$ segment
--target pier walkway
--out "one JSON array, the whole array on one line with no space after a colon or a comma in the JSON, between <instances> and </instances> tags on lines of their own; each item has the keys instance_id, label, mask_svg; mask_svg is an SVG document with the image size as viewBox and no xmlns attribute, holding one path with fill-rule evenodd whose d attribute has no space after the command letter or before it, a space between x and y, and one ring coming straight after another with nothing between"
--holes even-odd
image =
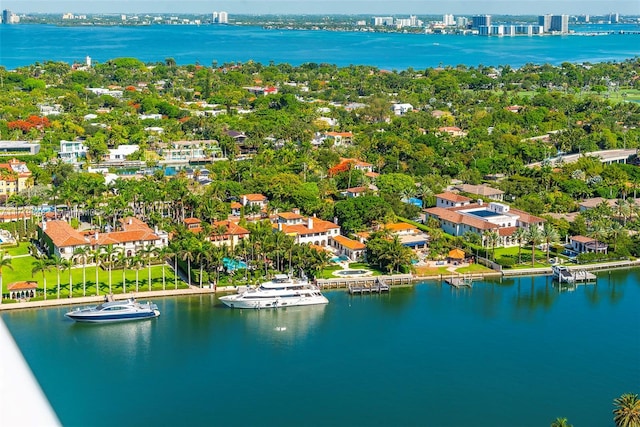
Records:
<instances>
[{"instance_id":1,"label":"pier walkway","mask_svg":"<svg viewBox=\"0 0 640 427\"><path fill-rule=\"evenodd\" d=\"M373 284L367 283L363 284L349 283L348 288L350 294L378 293L389 292L391 287L383 280L378 279Z\"/></svg>"},{"instance_id":2,"label":"pier walkway","mask_svg":"<svg viewBox=\"0 0 640 427\"><path fill-rule=\"evenodd\" d=\"M336 289L340 288L355 289L362 289L366 288L370 289L381 288L389 288L395 285L406 285L410 284L414 278L412 274L398 274L394 275L368 276L334 278L328 279L316 279L316 285L321 289Z\"/></svg>"}]
</instances>

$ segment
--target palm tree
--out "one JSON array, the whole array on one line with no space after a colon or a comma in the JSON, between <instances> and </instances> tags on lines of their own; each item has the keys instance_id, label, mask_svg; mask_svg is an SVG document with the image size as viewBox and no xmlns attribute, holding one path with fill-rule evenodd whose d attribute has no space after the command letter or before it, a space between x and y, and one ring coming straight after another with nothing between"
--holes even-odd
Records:
<instances>
[{"instance_id":1,"label":"palm tree","mask_svg":"<svg viewBox=\"0 0 640 427\"><path fill-rule=\"evenodd\" d=\"M121 293L126 293L126 270L128 259L128 258L125 251L122 247L118 252L116 260L117 264L122 267L122 286L123 292Z\"/></svg>"},{"instance_id":2,"label":"palm tree","mask_svg":"<svg viewBox=\"0 0 640 427\"><path fill-rule=\"evenodd\" d=\"M171 255L172 253L171 248L170 250L169 246L164 246L166 247L158 248L157 254L161 261L162 271L162 286L163 292L166 288L165 266L166 264L165 259L166 257Z\"/></svg>"},{"instance_id":3,"label":"palm tree","mask_svg":"<svg viewBox=\"0 0 640 427\"><path fill-rule=\"evenodd\" d=\"M45 257L41 257L34 260L32 264L33 265L32 270L32 276L38 272L42 272L43 279L44 293L44 299L47 300L47 290L46 277L45 273L51 270L51 263L49 259Z\"/></svg>"},{"instance_id":4,"label":"palm tree","mask_svg":"<svg viewBox=\"0 0 640 427\"><path fill-rule=\"evenodd\" d=\"M532 267L535 266L535 252L536 246L540 244L542 240L542 234L539 227L533 223L529 228L527 235L527 239L532 245Z\"/></svg>"},{"instance_id":5,"label":"palm tree","mask_svg":"<svg viewBox=\"0 0 640 427\"><path fill-rule=\"evenodd\" d=\"M7 253L4 252L0 253L0 305L2 302L2 293L3 287L2 270L4 267L8 267L9 269L13 270L13 268L11 264L12 260L13 259L9 256L5 256L6 254Z\"/></svg>"},{"instance_id":6,"label":"palm tree","mask_svg":"<svg viewBox=\"0 0 640 427\"><path fill-rule=\"evenodd\" d=\"M151 244L150 244L141 250L141 252L143 257L147 260L148 272L148 286L150 292L151 290L151 260L152 256L157 254L158 252L158 248L157 248Z\"/></svg>"},{"instance_id":7,"label":"palm tree","mask_svg":"<svg viewBox=\"0 0 640 427\"><path fill-rule=\"evenodd\" d=\"M69 294L68 298L72 297L73 286L72 271L73 261L69 259L62 259L61 266L61 270L64 271L68 270L69 272Z\"/></svg>"},{"instance_id":8,"label":"palm tree","mask_svg":"<svg viewBox=\"0 0 640 427\"><path fill-rule=\"evenodd\" d=\"M190 241L186 241L184 246L181 250L181 256L183 261L187 261L188 265L188 284L191 285L191 262L195 259L196 251Z\"/></svg>"},{"instance_id":9,"label":"palm tree","mask_svg":"<svg viewBox=\"0 0 640 427\"><path fill-rule=\"evenodd\" d=\"M134 270L135 270L136 274L135 285L136 283L136 292L140 291L139 290L139 271L143 264L143 259L139 256L137 255L132 258L130 258L131 265Z\"/></svg>"},{"instance_id":10,"label":"palm tree","mask_svg":"<svg viewBox=\"0 0 640 427\"><path fill-rule=\"evenodd\" d=\"M556 243L559 239L559 235L556 229L552 225L551 223L547 222L543 225L542 234L542 238L546 245L547 264L549 263L550 253L550 248L551 244Z\"/></svg>"},{"instance_id":11,"label":"palm tree","mask_svg":"<svg viewBox=\"0 0 640 427\"><path fill-rule=\"evenodd\" d=\"M83 268L83 296L86 296L86 265L87 257L89 254L89 248L87 247L78 247L74 249L73 255L73 259L82 258Z\"/></svg>"},{"instance_id":12,"label":"palm tree","mask_svg":"<svg viewBox=\"0 0 640 427\"><path fill-rule=\"evenodd\" d=\"M95 280L96 292L96 296L99 296L99 270L100 262L102 258L102 252L100 247L96 246L95 250L91 251L90 252L91 257L92 257L95 264Z\"/></svg>"},{"instance_id":13,"label":"palm tree","mask_svg":"<svg viewBox=\"0 0 640 427\"><path fill-rule=\"evenodd\" d=\"M112 269L114 257L117 253L117 249L111 244L110 244L102 248L104 256L106 260L108 269L108 276L109 294L113 293L112 292Z\"/></svg>"},{"instance_id":14,"label":"palm tree","mask_svg":"<svg viewBox=\"0 0 640 427\"><path fill-rule=\"evenodd\" d=\"M172 244L170 244L170 245L166 247L167 255L167 256L172 257L173 257L174 264L173 269L174 267L174 284L176 291L178 288L178 260L179 254L180 252L178 248Z\"/></svg>"},{"instance_id":15,"label":"palm tree","mask_svg":"<svg viewBox=\"0 0 640 427\"><path fill-rule=\"evenodd\" d=\"M60 272L63 266L63 262L64 260L59 256L55 254L51 257L51 262L53 266L55 266L57 274L57 297L59 300L60 296L60 287L61 283L60 276Z\"/></svg>"},{"instance_id":16,"label":"palm tree","mask_svg":"<svg viewBox=\"0 0 640 427\"><path fill-rule=\"evenodd\" d=\"M516 241L518 245L518 264L521 264L521 254L523 243L525 243L527 239L527 231L525 228L519 227L514 231L513 237Z\"/></svg>"},{"instance_id":17,"label":"palm tree","mask_svg":"<svg viewBox=\"0 0 640 427\"><path fill-rule=\"evenodd\" d=\"M563 418L559 417L551 423L550 427L571 427L573 426L568 423L568 419L567 418Z\"/></svg>"},{"instance_id":18,"label":"palm tree","mask_svg":"<svg viewBox=\"0 0 640 427\"><path fill-rule=\"evenodd\" d=\"M614 399L614 403L615 409L613 410L615 426L619 427L640 427L640 399L638 398L638 394L626 393Z\"/></svg>"}]
</instances>

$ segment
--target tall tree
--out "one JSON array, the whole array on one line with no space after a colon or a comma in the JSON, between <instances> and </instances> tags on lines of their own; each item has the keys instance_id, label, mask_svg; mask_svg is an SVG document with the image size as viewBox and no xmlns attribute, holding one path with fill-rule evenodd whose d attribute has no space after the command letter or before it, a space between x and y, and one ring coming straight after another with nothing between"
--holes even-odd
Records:
<instances>
[{"instance_id":1,"label":"tall tree","mask_svg":"<svg viewBox=\"0 0 640 427\"><path fill-rule=\"evenodd\" d=\"M89 248L83 246L79 247L76 247L74 250L72 259L76 260L77 259L82 259L83 269L83 296L86 296L86 270L87 258L89 254Z\"/></svg>"},{"instance_id":2,"label":"tall tree","mask_svg":"<svg viewBox=\"0 0 640 427\"><path fill-rule=\"evenodd\" d=\"M4 252L3 252L1 253L0 254L0 304L2 304L3 281L3 277L2 272L5 267L10 269L13 270L13 268L11 264L13 259Z\"/></svg>"},{"instance_id":3,"label":"tall tree","mask_svg":"<svg viewBox=\"0 0 640 427\"><path fill-rule=\"evenodd\" d=\"M530 226L527 234L527 238L528 242L532 244L532 267L535 266L535 252L536 248L542 241L542 234L540 228L535 224Z\"/></svg>"},{"instance_id":4,"label":"tall tree","mask_svg":"<svg viewBox=\"0 0 640 427\"><path fill-rule=\"evenodd\" d=\"M112 245L114 244L110 244L102 247L103 254L107 264L108 272L108 278L109 294L112 294L112 269L114 261L114 258L117 253L117 249Z\"/></svg>"},{"instance_id":5,"label":"tall tree","mask_svg":"<svg viewBox=\"0 0 640 427\"><path fill-rule=\"evenodd\" d=\"M33 261L32 266L32 277L36 273L41 272L43 277L43 281L44 297L45 301L47 298L47 291L46 272L50 271L52 267L49 258L42 256L44 257L37 258Z\"/></svg>"},{"instance_id":6,"label":"tall tree","mask_svg":"<svg viewBox=\"0 0 640 427\"><path fill-rule=\"evenodd\" d=\"M51 262L54 267L55 267L57 275L57 299L61 298L60 297L60 290L61 282L60 273L62 269L64 260L59 256L55 254L51 256Z\"/></svg>"},{"instance_id":7,"label":"tall tree","mask_svg":"<svg viewBox=\"0 0 640 427\"><path fill-rule=\"evenodd\" d=\"M614 421L617 427L640 427L640 399L638 398L638 394L626 393L616 398L613 401L615 408L613 411Z\"/></svg>"}]
</instances>

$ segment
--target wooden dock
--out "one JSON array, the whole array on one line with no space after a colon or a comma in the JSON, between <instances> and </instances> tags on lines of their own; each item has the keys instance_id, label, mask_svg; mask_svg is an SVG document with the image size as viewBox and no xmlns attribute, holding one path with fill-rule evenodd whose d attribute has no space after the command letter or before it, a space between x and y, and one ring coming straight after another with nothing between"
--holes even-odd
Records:
<instances>
[{"instance_id":1,"label":"wooden dock","mask_svg":"<svg viewBox=\"0 0 640 427\"><path fill-rule=\"evenodd\" d=\"M390 286L383 280L379 279L372 283L363 283L365 284L350 283L348 286L348 290L350 294L380 293L386 292L390 292Z\"/></svg>"},{"instance_id":2,"label":"wooden dock","mask_svg":"<svg viewBox=\"0 0 640 427\"><path fill-rule=\"evenodd\" d=\"M365 289L382 289L373 292L386 292L395 285L410 285L414 277L410 274L396 274L396 275L367 276L332 278L330 279L317 279L315 283L321 289L333 289L346 288L347 290L354 289L362 289L366 292L371 292Z\"/></svg>"},{"instance_id":3,"label":"wooden dock","mask_svg":"<svg viewBox=\"0 0 640 427\"><path fill-rule=\"evenodd\" d=\"M468 277L469 278L462 276L464 277L454 277L446 278L444 279L445 283L446 283L458 289L463 287L472 288L473 285L472 278Z\"/></svg>"},{"instance_id":4,"label":"wooden dock","mask_svg":"<svg viewBox=\"0 0 640 427\"><path fill-rule=\"evenodd\" d=\"M568 283L574 284L579 283L595 283L597 279L596 275L587 271L583 269L578 270L574 269L563 272L554 277L558 282L563 283L563 282Z\"/></svg>"}]
</instances>

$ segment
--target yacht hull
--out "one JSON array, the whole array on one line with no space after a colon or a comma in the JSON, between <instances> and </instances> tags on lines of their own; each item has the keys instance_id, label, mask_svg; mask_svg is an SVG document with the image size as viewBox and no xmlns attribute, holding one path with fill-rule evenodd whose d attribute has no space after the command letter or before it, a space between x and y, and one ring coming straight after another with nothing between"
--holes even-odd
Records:
<instances>
[{"instance_id":1,"label":"yacht hull","mask_svg":"<svg viewBox=\"0 0 640 427\"><path fill-rule=\"evenodd\" d=\"M81 312L75 313L74 312L66 313L65 316L77 322L94 323L109 323L130 321L148 319L159 317L160 313L157 309L149 312L120 313L116 314L104 315L86 314Z\"/></svg>"},{"instance_id":2,"label":"yacht hull","mask_svg":"<svg viewBox=\"0 0 640 427\"><path fill-rule=\"evenodd\" d=\"M254 299L245 297L242 294L232 295L219 298L226 306L231 308L246 309L280 308L287 307L314 305L327 304L328 300L323 296L301 297L295 297L283 298L279 297Z\"/></svg>"}]
</instances>

